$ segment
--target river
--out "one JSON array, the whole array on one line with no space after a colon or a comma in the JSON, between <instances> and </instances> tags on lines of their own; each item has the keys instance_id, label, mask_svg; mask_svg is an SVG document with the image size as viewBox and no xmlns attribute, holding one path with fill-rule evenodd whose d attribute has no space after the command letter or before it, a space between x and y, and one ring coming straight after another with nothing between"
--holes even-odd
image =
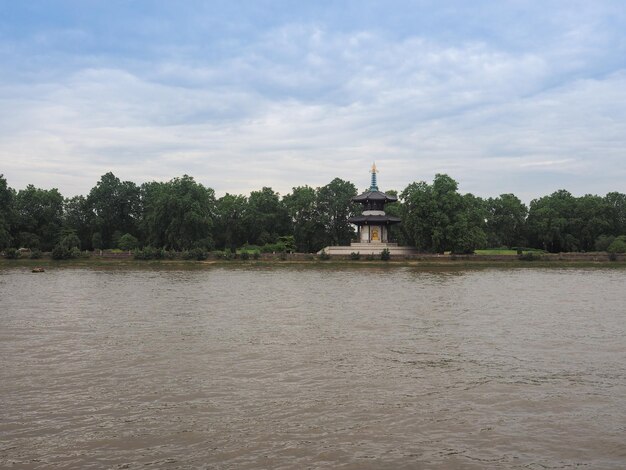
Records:
<instances>
[{"instance_id":1,"label":"river","mask_svg":"<svg viewBox=\"0 0 626 470\"><path fill-rule=\"evenodd\" d=\"M191 269L124 269L50 268L44 274L33 274L24 268L0 269L0 467L15 469L83 468L342 469L626 468L626 269L533 269L422 270L406 267L238 267Z\"/></svg>"}]
</instances>

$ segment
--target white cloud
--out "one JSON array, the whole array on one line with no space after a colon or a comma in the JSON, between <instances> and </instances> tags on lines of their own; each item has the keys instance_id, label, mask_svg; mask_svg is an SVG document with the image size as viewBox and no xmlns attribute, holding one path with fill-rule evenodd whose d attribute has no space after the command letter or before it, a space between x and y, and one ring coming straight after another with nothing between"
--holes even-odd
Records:
<instances>
[{"instance_id":1,"label":"white cloud","mask_svg":"<svg viewBox=\"0 0 626 470\"><path fill-rule=\"evenodd\" d=\"M461 182L461 189L486 196L512 191L526 200L576 182L572 192L625 191L626 147L626 74L620 71L591 78L567 77L574 70L582 71L595 50L582 45L593 31L573 31L567 42L547 45L544 50L506 51L484 42L461 42L451 45L416 36L397 40L376 32L334 32L315 25L289 25L267 32L258 43L238 49L237 55L216 61L172 60L153 62L132 61L123 67L107 63L73 71L61 80L35 85L7 84L0 89L0 169L15 188L31 183L44 187L58 186L65 195L85 194L105 171L138 182L161 180L187 173L221 193L245 193L268 185L284 194L296 185L324 185L337 175L365 187L372 159L379 163L381 187L401 189L414 180L430 180L437 172L446 172Z\"/></svg>"}]
</instances>

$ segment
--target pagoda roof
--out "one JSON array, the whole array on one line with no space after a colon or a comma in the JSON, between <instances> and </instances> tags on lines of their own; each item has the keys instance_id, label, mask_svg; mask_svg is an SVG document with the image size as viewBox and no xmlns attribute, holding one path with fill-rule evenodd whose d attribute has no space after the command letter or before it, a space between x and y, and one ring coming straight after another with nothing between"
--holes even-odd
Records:
<instances>
[{"instance_id":1,"label":"pagoda roof","mask_svg":"<svg viewBox=\"0 0 626 470\"><path fill-rule=\"evenodd\" d=\"M386 193L376 190L371 189L357 196L352 198L352 202L360 202L362 203L370 201L396 202L399 199L395 196L391 195L387 195Z\"/></svg>"},{"instance_id":2,"label":"pagoda roof","mask_svg":"<svg viewBox=\"0 0 626 470\"><path fill-rule=\"evenodd\" d=\"M396 224L401 222L401 218L397 217L385 215L359 215L361 216L350 217L347 222L358 225L382 225L380 224L389 225Z\"/></svg>"}]
</instances>

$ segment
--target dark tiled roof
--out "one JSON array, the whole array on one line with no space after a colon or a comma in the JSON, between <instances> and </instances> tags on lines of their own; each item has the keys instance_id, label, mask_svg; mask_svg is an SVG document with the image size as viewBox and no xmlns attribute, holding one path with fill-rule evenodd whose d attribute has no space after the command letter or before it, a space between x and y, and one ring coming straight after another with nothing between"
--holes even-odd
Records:
<instances>
[{"instance_id":1,"label":"dark tiled roof","mask_svg":"<svg viewBox=\"0 0 626 470\"><path fill-rule=\"evenodd\" d=\"M390 195L388 195L380 191L373 191L369 190L353 198L352 197L352 201L357 202L378 201L393 202L397 201L397 197Z\"/></svg>"}]
</instances>

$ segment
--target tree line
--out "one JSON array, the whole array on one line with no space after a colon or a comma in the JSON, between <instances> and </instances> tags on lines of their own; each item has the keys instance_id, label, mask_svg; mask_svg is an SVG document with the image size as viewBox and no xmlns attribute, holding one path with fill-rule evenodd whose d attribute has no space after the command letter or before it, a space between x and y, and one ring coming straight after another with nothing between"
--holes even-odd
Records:
<instances>
[{"instance_id":1,"label":"tree line","mask_svg":"<svg viewBox=\"0 0 626 470\"><path fill-rule=\"evenodd\" d=\"M214 190L185 175L166 182L148 182L139 186L129 181L122 181L111 172L102 176L86 196L65 197L56 189L43 189L30 185L18 192L9 187L5 178L0 174L0 249L17 248L46 251L75 249L90 250L117 248L127 250L149 247L177 251L197 249L208 250L234 250L245 247L314 252L328 245L347 245L355 238L355 230L347 221L348 217L359 214L361 207L350 201L358 192L353 183L336 178L323 187L298 186L282 197L268 186L245 195L227 194L217 199ZM391 228L391 237L400 244L414 246L421 252L437 252L470 253L479 248L523 247L540 249L550 252L597 251L626 251L626 194L612 191L604 196L590 195L576 197L567 191L561 190L534 200L527 206L512 193L486 199L458 192L458 183L448 175L438 173L431 184L423 181L409 184L403 191L385 191L399 197L398 202L386 206L387 213L402 217L402 224Z\"/></svg>"}]
</instances>

